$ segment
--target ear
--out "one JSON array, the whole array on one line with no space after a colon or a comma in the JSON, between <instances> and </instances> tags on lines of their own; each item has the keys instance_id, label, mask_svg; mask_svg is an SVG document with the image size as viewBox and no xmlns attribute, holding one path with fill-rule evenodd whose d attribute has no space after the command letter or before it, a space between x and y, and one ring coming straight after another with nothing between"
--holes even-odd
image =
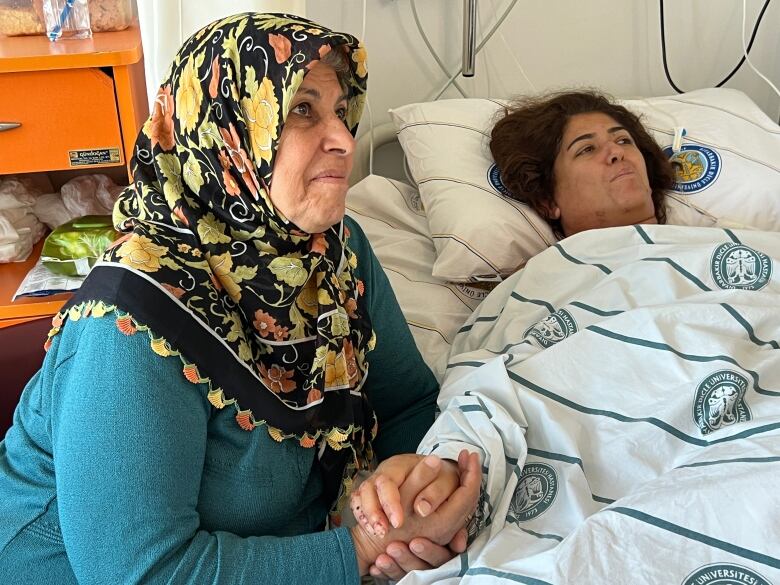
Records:
<instances>
[{"instance_id":1,"label":"ear","mask_svg":"<svg viewBox=\"0 0 780 585\"><path fill-rule=\"evenodd\" d=\"M549 220L556 220L560 219L561 213L560 209L557 205L553 198L549 200L542 201L539 203L540 209L540 214L544 217Z\"/></svg>"}]
</instances>

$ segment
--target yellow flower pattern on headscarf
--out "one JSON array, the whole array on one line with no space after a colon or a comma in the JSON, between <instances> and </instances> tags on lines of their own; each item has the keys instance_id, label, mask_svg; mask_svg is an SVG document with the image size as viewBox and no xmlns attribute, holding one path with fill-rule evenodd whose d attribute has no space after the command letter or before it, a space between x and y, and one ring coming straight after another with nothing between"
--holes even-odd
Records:
<instances>
[{"instance_id":1,"label":"yellow flower pattern on headscarf","mask_svg":"<svg viewBox=\"0 0 780 585\"><path fill-rule=\"evenodd\" d=\"M266 76L259 85L256 80L254 68L248 66L247 89L251 97L242 98L241 105L248 129L253 152L256 161L263 160L270 162L272 158L272 149L273 141L277 139L277 127L279 123L279 104L275 94L272 81Z\"/></svg>"},{"instance_id":2,"label":"yellow flower pattern on headscarf","mask_svg":"<svg viewBox=\"0 0 780 585\"><path fill-rule=\"evenodd\" d=\"M175 113L183 128L187 133L195 128L200 119L200 110L203 98L203 92L197 71L204 58L203 54L196 56L190 54L186 64L181 74L179 87L176 93L176 102Z\"/></svg>"},{"instance_id":3,"label":"yellow flower pattern on headscarf","mask_svg":"<svg viewBox=\"0 0 780 585\"><path fill-rule=\"evenodd\" d=\"M160 268L160 260L167 252L167 248L155 244L148 238L144 236L133 234L130 239L122 244L119 248L117 253L120 258L120 262L138 270L145 272L157 272Z\"/></svg>"}]
</instances>

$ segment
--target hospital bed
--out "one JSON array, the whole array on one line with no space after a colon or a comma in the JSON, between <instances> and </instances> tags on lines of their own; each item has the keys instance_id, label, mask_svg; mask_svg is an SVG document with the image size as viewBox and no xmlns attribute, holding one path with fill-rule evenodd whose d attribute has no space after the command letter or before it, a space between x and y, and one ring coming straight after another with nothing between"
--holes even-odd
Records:
<instances>
[{"instance_id":1,"label":"hospital bed","mask_svg":"<svg viewBox=\"0 0 780 585\"><path fill-rule=\"evenodd\" d=\"M488 129L505 104L478 98L405 105L392 111L393 123L374 132L374 148L401 154L393 164L373 162L385 175L368 174L350 189L347 212L364 228L389 278L419 348L441 383L440 415L420 449L453 458L462 446L481 451L484 479L473 542L468 551L436 570L409 574L403 583L674 583L780 583L780 262L780 129L740 91L709 88L672 97L625 100L678 165L677 183L668 200L668 225L622 227L588 231L557 241L544 222L525 206L503 196L500 178L487 151ZM355 180L367 172L366 136L360 140Z\"/></svg>"}]
</instances>

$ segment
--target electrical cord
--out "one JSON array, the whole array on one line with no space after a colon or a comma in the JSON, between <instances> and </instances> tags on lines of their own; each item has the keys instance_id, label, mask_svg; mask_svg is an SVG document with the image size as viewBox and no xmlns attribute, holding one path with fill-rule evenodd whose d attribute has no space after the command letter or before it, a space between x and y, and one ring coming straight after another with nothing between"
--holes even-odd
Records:
<instances>
[{"instance_id":1,"label":"electrical cord","mask_svg":"<svg viewBox=\"0 0 780 585\"><path fill-rule=\"evenodd\" d=\"M365 100L366 110L368 115L369 129L369 175L373 174L374 145L373 116L367 91L366 89ZM362 27L360 40L365 46L366 42L366 31L367 9L367 0L363 0L362 6L363 10L362 17Z\"/></svg>"},{"instance_id":2,"label":"electrical cord","mask_svg":"<svg viewBox=\"0 0 780 585\"><path fill-rule=\"evenodd\" d=\"M429 52L445 75L449 76L450 74L447 68L432 46L423 28L418 14L415 0L411 0L411 7L414 20L420 35ZM453 84L464 98L469 97L465 91L458 83L454 81Z\"/></svg>"},{"instance_id":3,"label":"electrical cord","mask_svg":"<svg viewBox=\"0 0 780 585\"><path fill-rule=\"evenodd\" d=\"M749 43L744 50L744 23L743 26L743 55L741 59L734 69L719 83L714 87L720 87L730 80L733 75L739 70L746 60L749 62L748 55L753 45L757 33L765 12L771 0L765 0L753 29ZM674 82L671 76L668 65L667 56L665 32L664 0L659 0L660 14L660 25L662 57L664 72L667 80L673 89L678 93L685 93ZM745 5L743 0L743 16L744 18Z\"/></svg>"}]
</instances>

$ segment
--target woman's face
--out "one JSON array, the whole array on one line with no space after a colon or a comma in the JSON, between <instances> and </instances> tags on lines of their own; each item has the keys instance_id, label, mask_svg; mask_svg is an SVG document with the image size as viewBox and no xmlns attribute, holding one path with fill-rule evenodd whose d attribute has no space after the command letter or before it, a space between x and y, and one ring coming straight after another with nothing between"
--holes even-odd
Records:
<instances>
[{"instance_id":1,"label":"woman's face","mask_svg":"<svg viewBox=\"0 0 780 585\"><path fill-rule=\"evenodd\" d=\"M354 140L344 123L347 101L334 69L318 61L309 71L294 96L281 134L274 164L270 198L277 210L301 229L309 233L320 233L342 220L345 212L345 199L353 160Z\"/></svg>"},{"instance_id":2,"label":"woman's face","mask_svg":"<svg viewBox=\"0 0 780 585\"><path fill-rule=\"evenodd\" d=\"M564 130L560 150L553 165L554 179L554 207L550 211L550 218L561 220L564 234L569 235L589 229L657 222L645 162L630 133L611 117L603 113L593 112L572 116Z\"/></svg>"}]
</instances>

